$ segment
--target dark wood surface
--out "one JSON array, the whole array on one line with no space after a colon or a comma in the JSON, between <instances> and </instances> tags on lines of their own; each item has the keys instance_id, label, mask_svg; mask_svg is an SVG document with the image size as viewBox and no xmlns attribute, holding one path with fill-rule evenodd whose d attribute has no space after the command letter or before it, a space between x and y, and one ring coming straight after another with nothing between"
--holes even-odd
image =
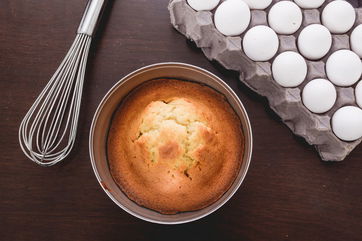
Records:
<instances>
[{"instance_id":1,"label":"dark wood surface","mask_svg":"<svg viewBox=\"0 0 362 241\"><path fill-rule=\"evenodd\" d=\"M168 0L116 0L105 14L101 28L93 44L88 65L77 143L71 157L62 164L49 168L41 168L25 158L19 147L17 133L21 119L57 67L73 40L86 0L69 1L59 0L0 0L0 147L2 157L0 161L0 240L204 240L280 240L323 241L362 240L362 146L358 147L344 162L334 164L321 162L315 150L290 132L269 109L265 101L238 83L236 75L208 62L201 52L195 48L171 27L167 8ZM221 77L231 85L241 98L250 116L255 140L255 146L251 167L243 185L233 198L222 208L206 218L189 224L174 226L165 226L147 223L131 216L119 208L107 197L98 184L91 168L88 152L88 137L91 119L100 100L116 81L129 72L146 65L165 61L176 61L190 63L207 69Z\"/></svg>"}]
</instances>

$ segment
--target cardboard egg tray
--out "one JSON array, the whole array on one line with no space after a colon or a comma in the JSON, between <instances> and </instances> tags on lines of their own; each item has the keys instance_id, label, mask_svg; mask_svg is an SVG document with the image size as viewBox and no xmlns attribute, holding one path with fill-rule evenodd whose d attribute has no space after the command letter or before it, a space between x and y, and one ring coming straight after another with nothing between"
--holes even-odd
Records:
<instances>
[{"instance_id":1,"label":"cardboard egg tray","mask_svg":"<svg viewBox=\"0 0 362 241\"><path fill-rule=\"evenodd\" d=\"M356 8L356 21L354 27L345 34L338 35L332 34L333 44L329 52L323 59L316 61L307 60L308 72L306 79L301 85L295 88L285 88L279 85L273 78L271 70L271 65L275 57L280 53L286 51L298 51L297 44L297 36L304 27L316 23L321 24L320 16L322 10L327 3L332 2L327 0L319 9L302 9L303 15L303 22L301 27L294 35L279 35L279 51L269 62L254 62L246 56L242 49L242 39L247 30L256 25L268 25L267 16L269 10L276 0L265 10L251 10L251 21L248 28L239 36L227 37L220 33L215 27L213 20L213 15L216 8L211 11L196 11L189 6L186 0L172 0L169 4L172 25L181 33L194 42L203 52L209 60L215 60L228 70L238 71L240 75L240 80L252 90L268 99L270 107L278 114L283 122L291 129L293 133L304 138L310 145L314 145L323 160L328 161L342 161L362 140L350 142L342 141L333 133L331 126L331 118L338 108L348 105L357 106L354 91L355 86L345 88L336 86L337 92L337 100L333 108L324 114L315 114L308 110L302 103L301 94L304 87L308 82L316 78L327 78L325 70L325 63L329 56L338 49L350 49L349 35L357 25L362 23L362 8Z\"/></svg>"}]
</instances>

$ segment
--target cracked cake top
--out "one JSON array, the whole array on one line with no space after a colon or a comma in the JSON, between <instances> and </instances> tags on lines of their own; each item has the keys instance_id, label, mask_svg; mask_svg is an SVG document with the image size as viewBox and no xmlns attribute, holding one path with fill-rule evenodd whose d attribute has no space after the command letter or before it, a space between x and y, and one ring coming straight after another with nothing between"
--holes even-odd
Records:
<instances>
[{"instance_id":1,"label":"cracked cake top","mask_svg":"<svg viewBox=\"0 0 362 241\"><path fill-rule=\"evenodd\" d=\"M206 86L186 81L166 79L150 80L136 88L121 104L112 121L108 139L108 156L111 172L115 180L127 196L139 204L162 213L175 213L200 209L211 204L224 194L233 182L239 170L242 158L243 148L243 138L240 121L236 114L223 95Z\"/></svg>"}]
</instances>

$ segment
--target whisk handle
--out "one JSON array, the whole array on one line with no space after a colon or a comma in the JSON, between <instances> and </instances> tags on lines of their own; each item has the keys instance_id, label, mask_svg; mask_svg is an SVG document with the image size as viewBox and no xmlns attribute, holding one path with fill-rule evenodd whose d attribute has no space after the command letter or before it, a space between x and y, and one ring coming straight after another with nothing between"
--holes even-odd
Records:
<instances>
[{"instance_id":1,"label":"whisk handle","mask_svg":"<svg viewBox=\"0 0 362 241\"><path fill-rule=\"evenodd\" d=\"M85 10L80 24L77 33L85 34L91 36L94 34L101 15L105 6L107 2L107 0L89 0L88 2Z\"/></svg>"}]
</instances>

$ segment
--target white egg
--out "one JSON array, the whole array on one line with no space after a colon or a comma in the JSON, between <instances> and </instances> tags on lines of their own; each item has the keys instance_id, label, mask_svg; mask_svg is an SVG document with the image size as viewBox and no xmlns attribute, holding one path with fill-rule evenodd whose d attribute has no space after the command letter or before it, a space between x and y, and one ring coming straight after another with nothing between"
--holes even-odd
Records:
<instances>
[{"instance_id":1,"label":"white egg","mask_svg":"<svg viewBox=\"0 0 362 241\"><path fill-rule=\"evenodd\" d=\"M267 61L271 59L277 53L279 46L279 40L277 35L272 29L268 27L263 25L259 25L252 28L248 31L246 33L243 40L243 48L246 55L251 59L255 61Z\"/></svg>"},{"instance_id":2,"label":"white egg","mask_svg":"<svg viewBox=\"0 0 362 241\"><path fill-rule=\"evenodd\" d=\"M211 10L213 9L219 4L220 0L187 0L188 4L195 10L198 11Z\"/></svg>"},{"instance_id":3,"label":"white egg","mask_svg":"<svg viewBox=\"0 0 362 241\"><path fill-rule=\"evenodd\" d=\"M318 8L326 1L324 0L293 0L302 8L309 9Z\"/></svg>"},{"instance_id":4,"label":"white egg","mask_svg":"<svg viewBox=\"0 0 362 241\"><path fill-rule=\"evenodd\" d=\"M346 106L341 108L336 111L332 118L332 128L336 136L342 140L347 141L354 141L360 139L362 136L362 109L352 106Z\"/></svg>"},{"instance_id":5,"label":"white egg","mask_svg":"<svg viewBox=\"0 0 362 241\"><path fill-rule=\"evenodd\" d=\"M318 24L311 24L304 28L299 35L298 40L298 47L301 54L305 57L311 60L316 60L320 59L326 55L330 49L332 45L332 37L328 29L322 25Z\"/></svg>"},{"instance_id":6,"label":"white egg","mask_svg":"<svg viewBox=\"0 0 362 241\"><path fill-rule=\"evenodd\" d=\"M266 8L271 4L272 0L244 0L244 2L246 2L251 9L257 9L262 10Z\"/></svg>"},{"instance_id":7,"label":"white egg","mask_svg":"<svg viewBox=\"0 0 362 241\"><path fill-rule=\"evenodd\" d=\"M356 17L356 13L355 10L351 4L346 1L342 0L337 0L329 3L324 9L322 13L322 21L323 25L327 27L330 31L332 33L340 34L345 33L351 29L355 22Z\"/></svg>"},{"instance_id":8,"label":"white egg","mask_svg":"<svg viewBox=\"0 0 362 241\"><path fill-rule=\"evenodd\" d=\"M331 55L328 59L326 63L326 72L329 80L336 85L341 86L350 86L356 83L360 79L362 72L362 64L361 60L358 55L353 52L349 50L338 50Z\"/></svg>"},{"instance_id":9,"label":"white egg","mask_svg":"<svg viewBox=\"0 0 362 241\"><path fill-rule=\"evenodd\" d=\"M356 87L355 92L356 101L358 105L362 108L362 81L360 81Z\"/></svg>"},{"instance_id":10,"label":"white egg","mask_svg":"<svg viewBox=\"0 0 362 241\"><path fill-rule=\"evenodd\" d=\"M250 10L247 4L242 0L228 0L220 4L215 13L214 19L216 28L223 34L227 36L232 36L239 35L245 31L248 26L250 22L251 16Z\"/></svg>"},{"instance_id":11,"label":"white egg","mask_svg":"<svg viewBox=\"0 0 362 241\"><path fill-rule=\"evenodd\" d=\"M300 27L302 23L303 18L301 9L294 3L290 1L280 1L273 5L269 12L268 19L269 24L272 29L279 34L292 34L296 32Z\"/></svg>"},{"instance_id":12,"label":"white egg","mask_svg":"<svg viewBox=\"0 0 362 241\"><path fill-rule=\"evenodd\" d=\"M302 97L304 105L312 112L320 114L320 113L324 113L331 109L334 105L336 101L337 97L337 93L335 88L333 84L329 81L325 79L314 79L305 86L303 90Z\"/></svg>"},{"instance_id":13,"label":"white egg","mask_svg":"<svg viewBox=\"0 0 362 241\"><path fill-rule=\"evenodd\" d=\"M350 38L351 48L361 59L362 57L362 24L361 24L357 26L353 31Z\"/></svg>"},{"instance_id":14,"label":"white egg","mask_svg":"<svg viewBox=\"0 0 362 241\"><path fill-rule=\"evenodd\" d=\"M307 74L307 65L305 59L298 53L292 51L288 51L282 53L277 56L273 62L272 66L272 70L273 76L276 82L280 85L284 87L296 87L300 85L305 79Z\"/></svg>"}]
</instances>

